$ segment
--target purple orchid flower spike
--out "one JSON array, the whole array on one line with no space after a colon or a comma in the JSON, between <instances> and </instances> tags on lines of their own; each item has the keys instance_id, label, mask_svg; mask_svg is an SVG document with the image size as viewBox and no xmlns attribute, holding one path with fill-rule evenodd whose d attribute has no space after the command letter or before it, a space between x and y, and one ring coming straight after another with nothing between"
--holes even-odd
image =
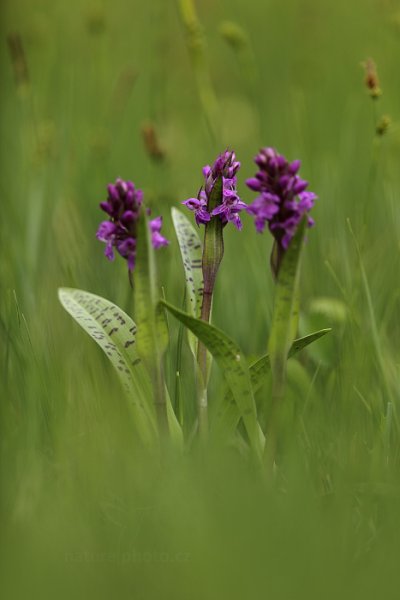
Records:
<instances>
[{"instance_id":1,"label":"purple orchid flower spike","mask_svg":"<svg viewBox=\"0 0 400 600\"><path fill-rule=\"evenodd\" d=\"M259 192L259 195L253 203L247 207L247 212L255 217L255 224L258 232L262 232L267 222L277 242L286 250L302 217L311 210L317 197L314 193L306 190L308 183L297 175L301 164L299 160L290 163L273 148L263 148L255 158L255 162L259 166L259 170L255 177L247 180L246 185L254 191ZM313 220L308 216L309 227L314 224Z\"/></svg>"},{"instance_id":2,"label":"purple orchid flower spike","mask_svg":"<svg viewBox=\"0 0 400 600\"><path fill-rule=\"evenodd\" d=\"M239 230L243 227L239 214L242 210L246 209L248 205L241 201L236 190L236 174L240 167L240 163L236 159L235 153L230 151L226 151L218 156L213 166L207 165L203 168L204 184L196 198L191 198L181 203L194 212L197 225L209 223L212 217L219 215L224 226L231 221ZM210 209L210 198L213 188L220 177L222 180L222 202L217 206Z\"/></svg>"},{"instance_id":3,"label":"purple orchid flower spike","mask_svg":"<svg viewBox=\"0 0 400 600\"><path fill-rule=\"evenodd\" d=\"M284 156L278 154L274 148L263 148L254 159L259 169L255 177L247 180L247 185L250 189L259 193L258 197L247 208L247 212L254 217L257 232L262 233L267 223L276 243L277 258L272 266L276 276L278 271L281 259L288 247L302 218L311 210L317 197L314 193L306 190L308 182L300 178L298 174L301 163L298 159L290 164ZM314 226L314 222L312 218L308 216L308 227Z\"/></svg>"},{"instance_id":4,"label":"purple orchid flower spike","mask_svg":"<svg viewBox=\"0 0 400 600\"><path fill-rule=\"evenodd\" d=\"M108 196L107 201L100 203L100 208L109 215L109 220L101 223L96 234L97 239L106 243L105 256L110 260L115 260L114 249L127 261L129 272L134 271L136 256L136 236L137 222L143 202L143 191L136 188L133 182L117 179L114 184L108 185ZM152 244L156 249L169 244L168 240L161 235L162 218L158 217L149 222Z\"/></svg>"}]
</instances>

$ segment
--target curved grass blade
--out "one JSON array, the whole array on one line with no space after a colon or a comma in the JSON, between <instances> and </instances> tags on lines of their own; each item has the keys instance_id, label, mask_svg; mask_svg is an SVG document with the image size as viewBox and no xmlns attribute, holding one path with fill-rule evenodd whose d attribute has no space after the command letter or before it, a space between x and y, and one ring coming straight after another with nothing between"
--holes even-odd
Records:
<instances>
[{"instance_id":1,"label":"curved grass blade","mask_svg":"<svg viewBox=\"0 0 400 600\"><path fill-rule=\"evenodd\" d=\"M136 326L132 319L116 305L101 297L82 290L69 288L60 288L58 292L59 300L64 308L101 348L108 357L117 373L130 402L139 433L145 442L153 442L156 438L155 415L152 405L148 402L147 398L151 397L149 379L137 352L136 347Z\"/></svg>"},{"instance_id":2,"label":"curved grass blade","mask_svg":"<svg viewBox=\"0 0 400 600\"><path fill-rule=\"evenodd\" d=\"M211 423L211 434L217 438L229 439L233 434L240 420L240 413L235 403L233 402L232 393L228 390L220 404ZM251 383L254 394L263 386L270 371L270 356L266 354L252 364L249 368ZM331 331L331 328L326 328L298 339L293 342L288 353L288 358L290 358Z\"/></svg>"},{"instance_id":3,"label":"curved grass blade","mask_svg":"<svg viewBox=\"0 0 400 600\"><path fill-rule=\"evenodd\" d=\"M257 419L256 407L251 386L249 371L245 358L238 345L221 331L213 326L203 321L196 319L164 301L159 302L174 316L196 335L199 340L205 345L214 358L224 375L226 381L232 393L233 398L237 405L244 422L251 446L257 457L261 460L264 442L264 437Z\"/></svg>"}]
</instances>

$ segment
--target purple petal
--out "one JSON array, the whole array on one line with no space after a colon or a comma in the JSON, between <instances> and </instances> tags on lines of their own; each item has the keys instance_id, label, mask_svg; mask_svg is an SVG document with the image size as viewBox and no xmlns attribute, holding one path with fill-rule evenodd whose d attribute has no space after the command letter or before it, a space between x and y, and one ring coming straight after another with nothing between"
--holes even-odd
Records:
<instances>
[{"instance_id":1,"label":"purple petal","mask_svg":"<svg viewBox=\"0 0 400 600\"><path fill-rule=\"evenodd\" d=\"M299 170L301 165L301 161L299 160L295 160L289 165L288 170L290 174L295 175L298 171Z\"/></svg>"},{"instance_id":2,"label":"purple petal","mask_svg":"<svg viewBox=\"0 0 400 600\"><path fill-rule=\"evenodd\" d=\"M132 222L136 219L138 215L132 211L129 210L124 212L121 218L121 221L128 224Z\"/></svg>"},{"instance_id":3,"label":"purple petal","mask_svg":"<svg viewBox=\"0 0 400 600\"><path fill-rule=\"evenodd\" d=\"M264 231L266 222L265 220L260 218L256 218L255 221L256 230L258 233L262 233Z\"/></svg>"},{"instance_id":4,"label":"purple petal","mask_svg":"<svg viewBox=\"0 0 400 600\"><path fill-rule=\"evenodd\" d=\"M154 231L153 230L151 239L153 247L156 249L160 248L160 247L169 245L170 242L159 233L159 231Z\"/></svg>"},{"instance_id":5,"label":"purple petal","mask_svg":"<svg viewBox=\"0 0 400 600\"><path fill-rule=\"evenodd\" d=\"M228 221L233 223L238 230L241 230L243 226L242 222L238 214L231 213L228 217Z\"/></svg>"},{"instance_id":6,"label":"purple petal","mask_svg":"<svg viewBox=\"0 0 400 600\"><path fill-rule=\"evenodd\" d=\"M196 210L202 207L203 203L197 198L191 198L187 200L182 202L183 205L188 206L186 207L190 210Z\"/></svg>"},{"instance_id":7,"label":"purple petal","mask_svg":"<svg viewBox=\"0 0 400 600\"><path fill-rule=\"evenodd\" d=\"M215 208L211 213L212 217L213 216L226 212L226 206L223 204L221 204Z\"/></svg>"},{"instance_id":8,"label":"purple petal","mask_svg":"<svg viewBox=\"0 0 400 600\"><path fill-rule=\"evenodd\" d=\"M115 258L113 250L113 246L111 240L107 242L107 244L104 253L108 260L113 261Z\"/></svg>"},{"instance_id":9,"label":"purple petal","mask_svg":"<svg viewBox=\"0 0 400 600\"><path fill-rule=\"evenodd\" d=\"M195 214L195 218L197 225L204 224L205 224L209 222L211 218L210 214L205 210L202 208L198 210L197 210Z\"/></svg>"},{"instance_id":10,"label":"purple petal","mask_svg":"<svg viewBox=\"0 0 400 600\"><path fill-rule=\"evenodd\" d=\"M259 179L257 178L251 178L246 180L246 185L251 189L254 191L258 191L257 192L261 190L261 183Z\"/></svg>"},{"instance_id":11,"label":"purple petal","mask_svg":"<svg viewBox=\"0 0 400 600\"><path fill-rule=\"evenodd\" d=\"M153 233L158 232L160 232L162 225L162 218L163 217L159 216L149 222L150 231Z\"/></svg>"},{"instance_id":12,"label":"purple petal","mask_svg":"<svg viewBox=\"0 0 400 600\"><path fill-rule=\"evenodd\" d=\"M118 201L119 199L119 194L117 189L115 185L111 184L110 183L107 187L108 193L111 200Z\"/></svg>"},{"instance_id":13,"label":"purple petal","mask_svg":"<svg viewBox=\"0 0 400 600\"><path fill-rule=\"evenodd\" d=\"M135 251L136 247L136 241L133 237L129 237L124 240L117 243L117 249L120 254L125 258L129 256L131 253Z\"/></svg>"},{"instance_id":14,"label":"purple petal","mask_svg":"<svg viewBox=\"0 0 400 600\"><path fill-rule=\"evenodd\" d=\"M114 234L116 230L116 225L110 221L102 221L104 222L100 223L99 227L96 233L96 237L101 241L105 242L110 240Z\"/></svg>"},{"instance_id":15,"label":"purple petal","mask_svg":"<svg viewBox=\"0 0 400 600\"><path fill-rule=\"evenodd\" d=\"M109 202L101 202L100 204L100 208L109 215L113 217L114 215L114 210L112 204Z\"/></svg>"},{"instance_id":16,"label":"purple petal","mask_svg":"<svg viewBox=\"0 0 400 600\"><path fill-rule=\"evenodd\" d=\"M136 201L139 206L142 204L143 200L144 194L143 190L139 189L138 188L135 192Z\"/></svg>"},{"instance_id":17,"label":"purple petal","mask_svg":"<svg viewBox=\"0 0 400 600\"><path fill-rule=\"evenodd\" d=\"M295 182L293 187L293 191L296 195L302 192L307 188L308 184L308 182L304 180L302 180L296 176L297 180Z\"/></svg>"}]
</instances>

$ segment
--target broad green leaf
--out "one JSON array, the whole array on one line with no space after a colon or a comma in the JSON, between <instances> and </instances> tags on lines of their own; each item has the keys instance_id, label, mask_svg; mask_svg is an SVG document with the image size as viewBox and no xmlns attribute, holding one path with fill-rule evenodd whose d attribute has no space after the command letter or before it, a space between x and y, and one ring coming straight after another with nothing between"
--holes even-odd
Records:
<instances>
[{"instance_id":1,"label":"broad green leaf","mask_svg":"<svg viewBox=\"0 0 400 600\"><path fill-rule=\"evenodd\" d=\"M196 230L187 217L179 210L173 207L171 211L172 218L181 254L185 275L187 295L187 309L189 314L196 318L200 317L203 293L202 256L202 243Z\"/></svg>"},{"instance_id":2,"label":"broad green leaf","mask_svg":"<svg viewBox=\"0 0 400 600\"><path fill-rule=\"evenodd\" d=\"M245 357L237 344L217 328L203 321L196 319L162 300L161 303L166 309L195 334L213 356L222 372L234 398L244 422L251 446L257 457L261 458L263 450L264 437L257 420L256 407L252 391L249 372Z\"/></svg>"},{"instance_id":3,"label":"broad green leaf","mask_svg":"<svg viewBox=\"0 0 400 600\"><path fill-rule=\"evenodd\" d=\"M132 319L116 305L101 297L79 289L59 288L58 293L59 299L64 308L101 348L108 357L119 377L131 405L139 433L146 442L154 441L156 434L154 409L147 399L151 396L149 379L137 352L136 345L136 326Z\"/></svg>"},{"instance_id":4,"label":"broad green leaf","mask_svg":"<svg viewBox=\"0 0 400 600\"><path fill-rule=\"evenodd\" d=\"M240 420L240 413L235 403L233 401L232 394L229 389L228 391L220 402L219 406L211 423L211 429L212 435L221 439L229 439L233 434ZM254 394L261 388L266 381L270 370L270 359L268 354L266 354L251 365L249 368L251 383ZM288 353L288 358L292 357L303 349L331 331L331 329L327 328L313 333L298 339L293 342Z\"/></svg>"},{"instance_id":5,"label":"broad green leaf","mask_svg":"<svg viewBox=\"0 0 400 600\"><path fill-rule=\"evenodd\" d=\"M203 295L202 253L202 243L196 230L187 217L180 211L173 207L171 213L174 226L180 249L185 276L187 304L187 312L196 318L200 317ZM197 355L197 338L188 330L188 339L190 348L195 359Z\"/></svg>"}]
</instances>

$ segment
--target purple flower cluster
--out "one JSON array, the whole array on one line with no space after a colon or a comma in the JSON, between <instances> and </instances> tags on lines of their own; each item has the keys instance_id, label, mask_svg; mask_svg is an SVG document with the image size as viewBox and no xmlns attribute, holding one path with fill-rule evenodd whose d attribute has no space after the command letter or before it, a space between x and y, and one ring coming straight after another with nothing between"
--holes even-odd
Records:
<instances>
[{"instance_id":1,"label":"purple flower cluster","mask_svg":"<svg viewBox=\"0 0 400 600\"><path fill-rule=\"evenodd\" d=\"M243 227L239 214L243 209L248 208L246 204L240 200L236 190L236 174L240 167L240 162L236 161L236 157L234 152L227 151L217 157L212 167L208 165L203 168L203 173L205 182L199 193L197 198L190 198L182 203L195 213L195 218L197 225L208 223L213 216L219 215L224 225L231 221L239 230ZM212 191L216 183L219 178L222 178L222 202L218 205L210 210L210 199Z\"/></svg>"},{"instance_id":2,"label":"purple flower cluster","mask_svg":"<svg viewBox=\"0 0 400 600\"><path fill-rule=\"evenodd\" d=\"M299 160L289 163L284 156L278 154L274 148L263 148L255 158L255 162L258 166L259 170L254 178L248 179L246 183L248 187L259 194L252 204L247 207L247 212L255 217L255 225L258 232L262 232L267 222L272 235L283 250L287 249L299 223L304 215L310 211L317 196L312 192L306 190L308 183L297 175L301 164ZM312 218L308 216L308 226L312 226L314 222Z\"/></svg>"},{"instance_id":3,"label":"purple flower cluster","mask_svg":"<svg viewBox=\"0 0 400 600\"><path fill-rule=\"evenodd\" d=\"M105 255L110 260L114 260L114 247L121 256L127 260L129 271L134 270L136 255L136 236L137 222L143 201L143 191L136 188L132 182L117 179L115 183L108 185L108 196L107 201L100 203L100 208L109 215L110 220L101 222L96 235L99 240L106 243ZM169 241L161 235L162 217L158 217L149 222L152 244L154 248L168 245Z\"/></svg>"}]
</instances>

